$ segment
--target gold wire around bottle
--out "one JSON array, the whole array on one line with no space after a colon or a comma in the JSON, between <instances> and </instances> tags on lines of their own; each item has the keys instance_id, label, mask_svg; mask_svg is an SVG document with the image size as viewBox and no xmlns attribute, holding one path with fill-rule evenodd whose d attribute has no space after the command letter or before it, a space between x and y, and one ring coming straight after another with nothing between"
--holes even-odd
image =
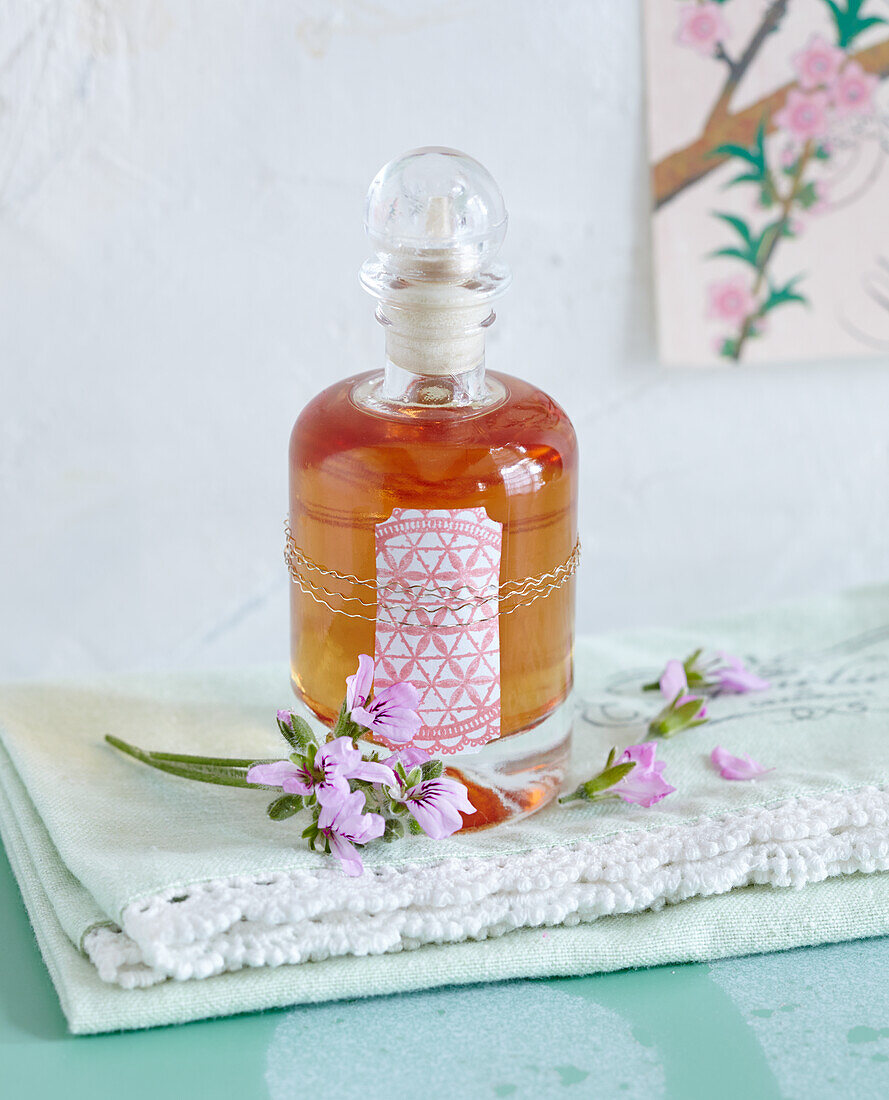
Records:
<instances>
[{"instance_id":1,"label":"gold wire around bottle","mask_svg":"<svg viewBox=\"0 0 889 1100\"><path fill-rule=\"evenodd\" d=\"M431 616L444 611L456 612L469 608L487 611L494 600L501 604L507 601L524 597L507 609L481 619L470 617L467 622L482 623L510 614L563 587L575 573L580 559L581 546L578 540L567 560L553 571L528 578L506 582L497 588L467 594L465 585L451 587L425 586L408 586L391 581L379 586L376 581L327 569L311 559L294 541L289 523L285 521L286 538L284 556L293 583L306 595L332 612L350 618L373 622L380 618L398 625L410 625L411 617L420 614ZM377 598L366 600L356 595L348 595L330 589L304 575L306 571L372 590ZM407 613L403 619L394 618L390 604L397 603L399 595L409 601L411 592L438 597L439 603L402 605ZM377 608L377 614L367 614L333 606L329 599L366 608ZM385 602L379 598L382 593L388 596Z\"/></svg>"}]
</instances>

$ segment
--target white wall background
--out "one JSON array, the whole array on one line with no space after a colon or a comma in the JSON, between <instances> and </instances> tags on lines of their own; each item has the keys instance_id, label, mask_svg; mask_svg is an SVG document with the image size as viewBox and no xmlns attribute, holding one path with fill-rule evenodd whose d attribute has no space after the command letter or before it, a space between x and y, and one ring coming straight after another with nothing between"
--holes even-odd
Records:
<instances>
[{"instance_id":1,"label":"white wall background","mask_svg":"<svg viewBox=\"0 0 889 1100\"><path fill-rule=\"evenodd\" d=\"M324 384L382 361L382 336L355 275L366 251L361 228L363 194L379 164L413 145L461 146L488 165L506 193L512 224L505 251L516 278L489 341L489 364L540 382L571 411L581 440L583 561L579 612L583 631L700 616L889 577L889 363L845 363L705 371L669 371L656 365L651 302L638 5L630 0L12 0L0 0L0 665L2 676L78 674L102 670L218 664L285 658L287 578L281 559L288 429L304 402Z\"/></svg>"}]
</instances>

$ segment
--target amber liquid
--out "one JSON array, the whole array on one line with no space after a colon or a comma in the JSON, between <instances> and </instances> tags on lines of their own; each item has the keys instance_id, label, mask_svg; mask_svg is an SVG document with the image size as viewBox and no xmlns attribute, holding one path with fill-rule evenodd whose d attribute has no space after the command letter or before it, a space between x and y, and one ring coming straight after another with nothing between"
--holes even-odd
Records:
<instances>
[{"instance_id":1,"label":"amber liquid","mask_svg":"<svg viewBox=\"0 0 889 1100\"><path fill-rule=\"evenodd\" d=\"M577 539L577 442L567 415L552 399L528 383L496 373L506 395L499 403L487 408L401 406L385 412L372 411L356 402L355 391L370 374L345 380L322 392L304 409L293 430L290 448L290 522L294 541L308 557L329 571L313 580L337 596L320 599L359 615L351 619L291 584L292 678L297 695L321 720L332 724L342 702L345 678L355 670L359 653L374 654L374 606L367 607L369 588L329 576L332 572L363 579L375 576L375 527L397 508L442 509L484 507L489 517L503 524L500 586L550 573L569 560ZM569 694L572 678L574 579L500 617L501 677L501 739L525 732L542 722ZM465 822L475 827L508 817L494 797L471 787L469 796L479 811ZM543 789L528 796L542 803L556 792Z\"/></svg>"}]
</instances>

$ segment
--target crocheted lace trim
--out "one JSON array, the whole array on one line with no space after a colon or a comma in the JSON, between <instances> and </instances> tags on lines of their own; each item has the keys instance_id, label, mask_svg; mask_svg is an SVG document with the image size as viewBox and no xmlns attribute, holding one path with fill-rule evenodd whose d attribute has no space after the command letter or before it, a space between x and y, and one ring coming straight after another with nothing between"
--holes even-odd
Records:
<instances>
[{"instance_id":1,"label":"crocheted lace trim","mask_svg":"<svg viewBox=\"0 0 889 1100\"><path fill-rule=\"evenodd\" d=\"M199 979L245 967L278 966L347 955L362 956L498 936L514 929L577 924L613 914L632 913L753 884L798 888L840 874L889 870L889 791L870 787L817 798L804 798L688 824L614 835L598 840L486 859L448 860L425 866L367 868L361 879L347 879L337 867L213 881L167 891L129 905L122 915L122 928L103 926L89 931L83 946L103 980L129 989L165 981Z\"/></svg>"}]
</instances>

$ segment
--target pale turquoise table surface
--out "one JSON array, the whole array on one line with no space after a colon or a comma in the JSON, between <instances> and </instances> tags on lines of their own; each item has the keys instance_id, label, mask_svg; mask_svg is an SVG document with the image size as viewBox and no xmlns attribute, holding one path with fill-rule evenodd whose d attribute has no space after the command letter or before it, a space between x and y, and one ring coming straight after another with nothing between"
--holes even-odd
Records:
<instances>
[{"instance_id":1,"label":"pale turquoise table surface","mask_svg":"<svg viewBox=\"0 0 889 1100\"><path fill-rule=\"evenodd\" d=\"M143 1100L150 1097L327 1098L526 1098L722 1098L884 1098L889 1092L889 938L734 960L547 981L524 981L291 1009L141 1032L74 1038L69 1035L5 857L0 858L0 1094L4 1097Z\"/></svg>"}]
</instances>

